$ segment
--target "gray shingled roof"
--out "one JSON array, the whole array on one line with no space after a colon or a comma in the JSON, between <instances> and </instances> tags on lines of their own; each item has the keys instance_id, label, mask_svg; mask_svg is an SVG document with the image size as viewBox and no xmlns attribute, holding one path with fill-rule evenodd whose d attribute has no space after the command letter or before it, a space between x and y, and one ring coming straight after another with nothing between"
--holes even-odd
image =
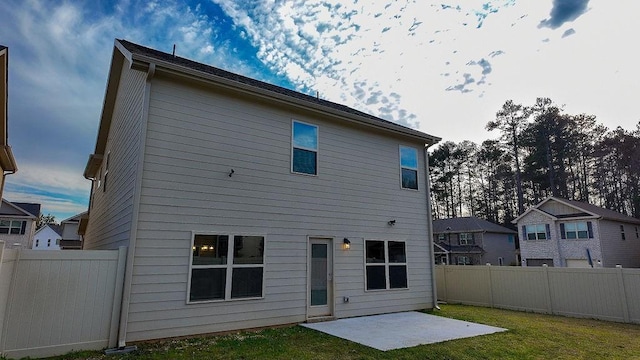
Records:
<instances>
[{"instance_id":1,"label":"gray shingled roof","mask_svg":"<svg viewBox=\"0 0 640 360\"><path fill-rule=\"evenodd\" d=\"M433 220L433 233L442 233L481 232L504 233L511 234L516 234L516 231L493 223L486 220L475 217L457 217L459 218L454 218ZM450 227L450 231L446 229Z\"/></svg>"},{"instance_id":2,"label":"gray shingled roof","mask_svg":"<svg viewBox=\"0 0 640 360\"><path fill-rule=\"evenodd\" d=\"M343 105L325 100L261 81L230 72L222 69L156 50L121 39L117 39L125 49L132 53L166 62L220 77L257 88L288 96L293 98L320 105L337 110L361 117L401 127L422 137L426 135L432 138L434 142L440 141L440 138L391 122Z\"/></svg>"},{"instance_id":3,"label":"gray shingled roof","mask_svg":"<svg viewBox=\"0 0 640 360\"><path fill-rule=\"evenodd\" d=\"M30 203L12 202L13 205L17 206L27 212L37 217L40 215L41 205L41 204L34 203Z\"/></svg>"},{"instance_id":4,"label":"gray shingled roof","mask_svg":"<svg viewBox=\"0 0 640 360\"><path fill-rule=\"evenodd\" d=\"M554 197L551 199L555 199L559 201L565 202L571 205L595 214L600 216L605 219L623 222L633 223L640 224L640 219L635 218L607 209L598 206L583 202L572 200L563 199L563 198ZM576 214L577 217L581 214Z\"/></svg>"},{"instance_id":5,"label":"gray shingled roof","mask_svg":"<svg viewBox=\"0 0 640 360\"><path fill-rule=\"evenodd\" d=\"M0 51L7 48L6 46L2 45L0 45Z\"/></svg>"}]
</instances>

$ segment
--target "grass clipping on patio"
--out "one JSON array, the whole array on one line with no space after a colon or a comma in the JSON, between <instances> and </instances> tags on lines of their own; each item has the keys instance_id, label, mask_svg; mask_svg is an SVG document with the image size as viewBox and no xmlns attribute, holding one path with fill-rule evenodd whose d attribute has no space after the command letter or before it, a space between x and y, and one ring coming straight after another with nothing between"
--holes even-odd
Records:
<instances>
[{"instance_id":1,"label":"grass clipping on patio","mask_svg":"<svg viewBox=\"0 0 640 360\"><path fill-rule=\"evenodd\" d=\"M505 332L384 352L315 331L298 326L214 336L167 340L137 344L138 350L129 354L107 356L100 352L81 352L69 354L51 359L218 359L519 359L631 359L640 357L640 326L586 319L580 319L460 305L443 305L441 311L431 311L432 314L510 329Z\"/></svg>"}]
</instances>

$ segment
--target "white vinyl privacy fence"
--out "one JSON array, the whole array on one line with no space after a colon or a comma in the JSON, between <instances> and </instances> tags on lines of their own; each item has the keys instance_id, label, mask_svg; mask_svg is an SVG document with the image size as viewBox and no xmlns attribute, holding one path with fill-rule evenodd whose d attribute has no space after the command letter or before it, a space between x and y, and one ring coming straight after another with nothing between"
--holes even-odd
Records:
<instances>
[{"instance_id":1,"label":"white vinyl privacy fence","mask_svg":"<svg viewBox=\"0 0 640 360\"><path fill-rule=\"evenodd\" d=\"M12 358L60 355L72 350L100 349L117 346L117 335L126 253L126 248L106 251L52 251L17 249L6 249L0 241L0 354Z\"/></svg>"},{"instance_id":2,"label":"white vinyl privacy fence","mask_svg":"<svg viewBox=\"0 0 640 360\"><path fill-rule=\"evenodd\" d=\"M640 269L606 268L587 269L569 268L534 267L465 266L446 265L437 265L436 270L437 292L438 300L447 302L553 314L575 317L582 317L629 323L640 323Z\"/></svg>"}]
</instances>

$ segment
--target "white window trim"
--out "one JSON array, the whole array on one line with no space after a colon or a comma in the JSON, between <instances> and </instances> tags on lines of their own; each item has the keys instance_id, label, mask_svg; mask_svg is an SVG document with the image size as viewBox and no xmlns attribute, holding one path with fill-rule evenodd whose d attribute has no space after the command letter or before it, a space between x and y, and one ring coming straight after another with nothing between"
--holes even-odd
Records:
<instances>
[{"instance_id":1,"label":"white window trim","mask_svg":"<svg viewBox=\"0 0 640 360\"><path fill-rule=\"evenodd\" d=\"M588 222L586 221L572 221L568 222L563 222L564 232L564 240L589 240L589 229ZM578 224L585 224L586 230L580 230L578 228ZM575 225L575 230L567 230L567 225ZM580 231L586 231L586 237L579 237L579 235ZM575 233L575 237L574 238L570 238L568 234L570 233Z\"/></svg>"},{"instance_id":2,"label":"white window trim","mask_svg":"<svg viewBox=\"0 0 640 360\"><path fill-rule=\"evenodd\" d=\"M469 232L465 233L459 233L459 245L475 245L475 242L473 234ZM465 235L465 239L463 241L462 236L463 235ZM470 235L468 239L466 235Z\"/></svg>"},{"instance_id":3,"label":"white window trim","mask_svg":"<svg viewBox=\"0 0 640 360\"><path fill-rule=\"evenodd\" d=\"M526 233L526 237L525 241L546 241L550 239L547 237L546 228L546 224L544 223L539 223L535 224L527 224L525 225ZM543 228L543 233L545 234L545 238L539 238L537 228L536 231L532 233L535 234L536 238L534 239L529 239L529 235L530 233L527 227L530 226L542 226Z\"/></svg>"},{"instance_id":4,"label":"white window trim","mask_svg":"<svg viewBox=\"0 0 640 360\"><path fill-rule=\"evenodd\" d=\"M399 171L400 189L407 190L419 192L420 187L419 185L420 173L419 166L420 168L419 154L418 149L414 147L405 145L399 145L398 152L399 167ZM417 188L415 189L411 188L403 187L402 180L402 170L404 169L412 170L416 171L416 184ZM415 150L416 154L416 161L417 167L415 168L407 166L402 166L402 149L405 148Z\"/></svg>"},{"instance_id":5,"label":"white window trim","mask_svg":"<svg viewBox=\"0 0 640 360\"><path fill-rule=\"evenodd\" d=\"M463 255L459 255L461 256L457 256L456 260L456 264L459 265L472 265L472 258L469 256ZM468 261L468 263L465 261L464 260L461 264L460 260L461 258L469 260Z\"/></svg>"},{"instance_id":6,"label":"white window trim","mask_svg":"<svg viewBox=\"0 0 640 360\"><path fill-rule=\"evenodd\" d=\"M364 239L364 264L365 268L364 275L364 288L365 292L375 292L398 291L405 291L410 289L409 272L407 257L408 251L407 244L407 240L388 240L368 239ZM367 274L366 267L369 266L385 266L385 279L386 289L367 289ZM367 241L380 241L384 242L385 259L385 263L367 263L366 250L366 245ZM390 264L392 266L396 265L399 266L404 265L406 268L407 283L407 287L403 288L390 288L389 269ZM400 242L404 243L405 247L405 263L389 263L388 242Z\"/></svg>"},{"instance_id":7,"label":"white window trim","mask_svg":"<svg viewBox=\"0 0 640 360\"><path fill-rule=\"evenodd\" d=\"M4 219L0 219L0 220L5 221L9 221L9 226L7 227L8 231L7 233L1 233L0 236L8 235L19 236L27 235L26 220L14 219L10 219L12 218L6 219L7 218ZM18 232L17 234L11 233L11 230L16 228L14 227L13 226L13 222L19 222L20 224L18 227ZM25 232L23 235L21 232L23 224L24 223L25 228Z\"/></svg>"},{"instance_id":8,"label":"white window trim","mask_svg":"<svg viewBox=\"0 0 640 360\"><path fill-rule=\"evenodd\" d=\"M266 249L267 237L265 234L244 232L240 231L236 232L195 231L194 231L192 231L191 238L191 244L189 248L189 266L188 283L186 297L186 304L197 304L221 302L229 302L242 301L259 300L264 299L266 287L265 275ZM224 299L217 299L190 301L192 274L192 269L206 269L208 268L223 268L227 269L226 273L225 288L225 295ZM221 265L193 265L193 248L196 235L221 235L228 236L229 240L227 252L227 264ZM235 298L231 298L232 282L232 274L233 268L243 268L254 268L261 267L263 270L262 274L263 278L262 285L261 296L257 297ZM233 256L233 249L235 241L235 236L256 236L263 237L264 241L263 258L262 264L233 264Z\"/></svg>"},{"instance_id":9,"label":"white window trim","mask_svg":"<svg viewBox=\"0 0 640 360\"><path fill-rule=\"evenodd\" d=\"M317 177L320 172L319 160L320 140L320 133L319 126L317 125L294 119L292 119L291 124L291 138L290 161L290 172L293 174L308 176ZM294 148L303 149L301 150L311 151L316 153L316 174L312 174L294 171ZM316 128L316 137L317 149L315 149L299 146L294 146L294 123L298 123L314 127Z\"/></svg>"}]
</instances>

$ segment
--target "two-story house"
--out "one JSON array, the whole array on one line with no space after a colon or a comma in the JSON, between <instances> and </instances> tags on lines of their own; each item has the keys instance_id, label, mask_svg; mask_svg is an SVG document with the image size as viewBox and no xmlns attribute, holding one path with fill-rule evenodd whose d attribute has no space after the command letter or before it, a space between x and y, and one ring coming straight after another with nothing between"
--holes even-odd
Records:
<instances>
[{"instance_id":1,"label":"two-story house","mask_svg":"<svg viewBox=\"0 0 640 360\"><path fill-rule=\"evenodd\" d=\"M128 253L120 328L120 345L133 341L301 322L313 319L340 318L435 307L433 267L426 148L440 139L317 97L306 95L125 41L116 39L95 150L88 161L84 174L92 183L88 221L84 234L84 249L111 249L127 245Z\"/></svg>"},{"instance_id":2,"label":"two-story house","mask_svg":"<svg viewBox=\"0 0 640 360\"><path fill-rule=\"evenodd\" d=\"M8 144L8 66L9 50L6 46L0 45L0 199L2 196L6 175L14 173L17 171L17 165L10 146Z\"/></svg>"},{"instance_id":3,"label":"two-story house","mask_svg":"<svg viewBox=\"0 0 640 360\"><path fill-rule=\"evenodd\" d=\"M87 212L83 212L63 220L60 222L61 232L61 238L60 245L61 249L66 250L77 250L82 249L82 238L80 225L83 219L87 216Z\"/></svg>"},{"instance_id":4,"label":"two-story house","mask_svg":"<svg viewBox=\"0 0 640 360\"><path fill-rule=\"evenodd\" d=\"M614 267L619 264L625 267L640 267L640 220L590 204L550 196L512 221L521 231L520 249L522 260L522 266L540 266L544 264L557 267Z\"/></svg>"},{"instance_id":5,"label":"two-story house","mask_svg":"<svg viewBox=\"0 0 640 360\"><path fill-rule=\"evenodd\" d=\"M36 228L36 223L40 213L41 204L13 202L2 199L0 210L0 241L4 241L5 247L30 249L33 245L33 240Z\"/></svg>"},{"instance_id":6,"label":"two-story house","mask_svg":"<svg viewBox=\"0 0 640 360\"><path fill-rule=\"evenodd\" d=\"M436 262L441 264L462 265L484 265L488 264L500 266L516 264L516 231L510 229L477 217L459 217L433 220L433 233L435 245Z\"/></svg>"},{"instance_id":7,"label":"two-story house","mask_svg":"<svg viewBox=\"0 0 640 360\"><path fill-rule=\"evenodd\" d=\"M48 224L41 227L35 231L33 240L31 248L35 250L61 250L60 244L62 229L61 225L52 224Z\"/></svg>"}]
</instances>

